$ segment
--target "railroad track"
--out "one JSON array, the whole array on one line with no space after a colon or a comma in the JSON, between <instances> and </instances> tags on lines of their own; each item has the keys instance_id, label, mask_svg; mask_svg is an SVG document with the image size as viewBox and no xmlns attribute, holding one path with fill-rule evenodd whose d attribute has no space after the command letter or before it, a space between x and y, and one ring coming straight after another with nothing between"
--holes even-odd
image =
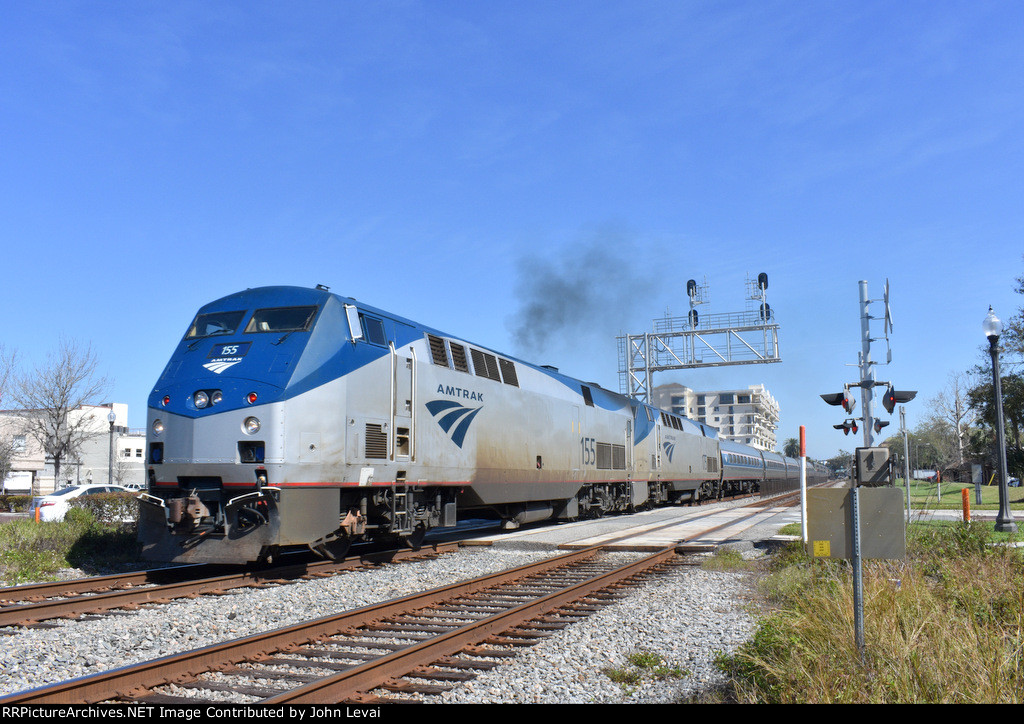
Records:
<instances>
[{"instance_id":1,"label":"railroad track","mask_svg":"<svg viewBox=\"0 0 1024 724\"><path fill-rule=\"evenodd\" d=\"M17 626L38 626L45 621L61 618L77 618L108 614L113 611L131 611L145 605L166 603L173 600L204 595L216 595L235 588L281 585L399 561L417 560L457 550L458 543L445 543L422 547L417 550L395 550L356 556L340 561L320 561L252 570L236 570L224 574L225 567L197 566L183 566L113 575L0 588L0 627ZM209 575L212 569L217 575Z\"/></svg>"},{"instance_id":2,"label":"railroad track","mask_svg":"<svg viewBox=\"0 0 1024 724\"><path fill-rule=\"evenodd\" d=\"M434 694L514 655L517 647L531 644L611 602L629 579L680 561L683 542L639 559L636 566L596 569L583 580L574 578L573 566L607 559L604 544L526 567L289 627L4 697L0 703L94 703L107 701L182 704L204 703L228 691L251 703L373 703L393 698ZM693 535L697 539L720 527L738 524L736 519ZM541 573L553 565L563 568L559 573ZM565 582L555 586L552 577L562 576ZM272 585L276 580L266 576L265 584ZM776 497L770 505L784 504ZM536 576L550 576L541 583Z\"/></svg>"},{"instance_id":3,"label":"railroad track","mask_svg":"<svg viewBox=\"0 0 1024 724\"><path fill-rule=\"evenodd\" d=\"M223 566L178 566L154 570L0 588L0 627L46 626L44 622L56 619L76 619L135 610L142 606L159 604L202 595L216 595L235 588L280 585L396 561L414 560L455 550L460 543L451 542L426 546L416 551L404 550L369 553L337 562L321 561L275 567L270 569L240 570ZM741 507L759 508L766 504L783 505L800 500L797 494L786 494L771 499L770 504L758 499ZM628 533L602 542L606 545L629 538ZM695 518L710 517L715 512L707 512ZM580 547L566 544L564 550ZM668 528L675 523L666 523L659 527Z\"/></svg>"},{"instance_id":4,"label":"railroad track","mask_svg":"<svg viewBox=\"0 0 1024 724\"><path fill-rule=\"evenodd\" d=\"M531 644L614 601L630 583L682 560L672 547L621 564L622 554L610 554L594 547L506 571L259 634L0 698L2 705L125 702L171 705L213 703L225 690L245 700L238 703L284 704L341 703L375 704L411 696L437 694L514 654L515 648Z\"/></svg>"}]
</instances>

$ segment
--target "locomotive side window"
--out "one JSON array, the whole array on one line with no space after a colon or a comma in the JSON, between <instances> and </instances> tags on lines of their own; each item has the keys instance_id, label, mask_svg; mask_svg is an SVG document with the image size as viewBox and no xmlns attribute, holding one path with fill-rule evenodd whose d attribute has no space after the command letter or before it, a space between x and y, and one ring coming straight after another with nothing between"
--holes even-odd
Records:
<instances>
[{"instance_id":1,"label":"locomotive side window","mask_svg":"<svg viewBox=\"0 0 1024 724\"><path fill-rule=\"evenodd\" d=\"M242 311L218 312L197 315L186 336L187 339L199 338L211 336L234 334L246 312Z\"/></svg>"},{"instance_id":2,"label":"locomotive side window","mask_svg":"<svg viewBox=\"0 0 1024 724\"><path fill-rule=\"evenodd\" d=\"M387 343L382 320L372 317L366 316L361 314L360 318L363 326L364 336L368 342L378 345L383 346Z\"/></svg>"},{"instance_id":3,"label":"locomotive side window","mask_svg":"<svg viewBox=\"0 0 1024 724\"><path fill-rule=\"evenodd\" d=\"M584 399L587 406L594 407L594 404L590 388L584 385L581 388Z\"/></svg>"},{"instance_id":4,"label":"locomotive side window","mask_svg":"<svg viewBox=\"0 0 1024 724\"><path fill-rule=\"evenodd\" d=\"M308 329L317 311L317 306L302 306L300 307L274 308L256 310L245 329L245 333L272 332L276 333L302 331Z\"/></svg>"}]
</instances>

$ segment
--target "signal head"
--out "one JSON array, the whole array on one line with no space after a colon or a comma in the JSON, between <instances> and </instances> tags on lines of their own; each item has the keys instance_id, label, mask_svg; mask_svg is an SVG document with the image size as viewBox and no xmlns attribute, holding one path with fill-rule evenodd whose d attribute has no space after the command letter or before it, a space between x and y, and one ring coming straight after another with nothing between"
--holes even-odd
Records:
<instances>
[{"instance_id":1,"label":"signal head","mask_svg":"<svg viewBox=\"0 0 1024 724\"><path fill-rule=\"evenodd\" d=\"M889 414L892 414L896 404L908 402L916 397L917 391L896 391L890 384L882 398L882 404Z\"/></svg>"},{"instance_id":2,"label":"signal head","mask_svg":"<svg viewBox=\"0 0 1024 724\"><path fill-rule=\"evenodd\" d=\"M821 394L820 396L828 405L841 405L848 414L852 412L856 404L856 401L848 389L844 389L844 391L840 393Z\"/></svg>"}]
</instances>

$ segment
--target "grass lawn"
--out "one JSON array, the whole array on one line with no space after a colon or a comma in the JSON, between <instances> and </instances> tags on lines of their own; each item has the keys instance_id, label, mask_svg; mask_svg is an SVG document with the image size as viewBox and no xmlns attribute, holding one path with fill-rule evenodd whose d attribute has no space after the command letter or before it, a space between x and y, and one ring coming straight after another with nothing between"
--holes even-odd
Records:
<instances>
[{"instance_id":1,"label":"grass lawn","mask_svg":"<svg viewBox=\"0 0 1024 724\"><path fill-rule=\"evenodd\" d=\"M997 485L981 485L982 494L981 505L977 503L974 484L954 483L944 482L938 485L934 482L912 480L910 487L910 501L912 509L919 510L954 509L959 511L962 507L961 488L967 488L969 493L970 510L999 510L999 489ZM1024 516L1024 488L1008 488L1011 510ZM906 491L904 481L901 477L896 483L897 488Z\"/></svg>"}]
</instances>

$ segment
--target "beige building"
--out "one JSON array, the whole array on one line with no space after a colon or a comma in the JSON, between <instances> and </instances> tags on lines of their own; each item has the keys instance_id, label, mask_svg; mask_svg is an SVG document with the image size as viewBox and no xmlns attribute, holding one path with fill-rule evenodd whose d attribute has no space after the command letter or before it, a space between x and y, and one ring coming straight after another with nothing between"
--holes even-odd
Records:
<instances>
[{"instance_id":1,"label":"beige building","mask_svg":"<svg viewBox=\"0 0 1024 724\"><path fill-rule=\"evenodd\" d=\"M776 434L780 418L778 403L763 385L755 385L741 389L696 392L676 382L653 388L652 400L655 405L695 421L701 422L717 429L723 438L764 450L775 451L777 444Z\"/></svg>"},{"instance_id":2,"label":"beige building","mask_svg":"<svg viewBox=\"0 0 1024 724\"><path fill-rule=\"evenodd\" d=\"M71 412L73 422L83 420L89 436L78 449L61 460L60 480L55 480L53 460L46 456L41 445L24 426L20 411L0 411L0 446L11 445L11 470L0 482L0 492L20 494L47 494L70 484L103 483L111 482L122 485L139 486L145 483L145 430L130 431L127 426L128 406L122 403L108 403L100 405L85 405ZM109 463L113 443L113 466ZM108 416L114 414L113 427Z\"/></svg>"}]
</instances>

